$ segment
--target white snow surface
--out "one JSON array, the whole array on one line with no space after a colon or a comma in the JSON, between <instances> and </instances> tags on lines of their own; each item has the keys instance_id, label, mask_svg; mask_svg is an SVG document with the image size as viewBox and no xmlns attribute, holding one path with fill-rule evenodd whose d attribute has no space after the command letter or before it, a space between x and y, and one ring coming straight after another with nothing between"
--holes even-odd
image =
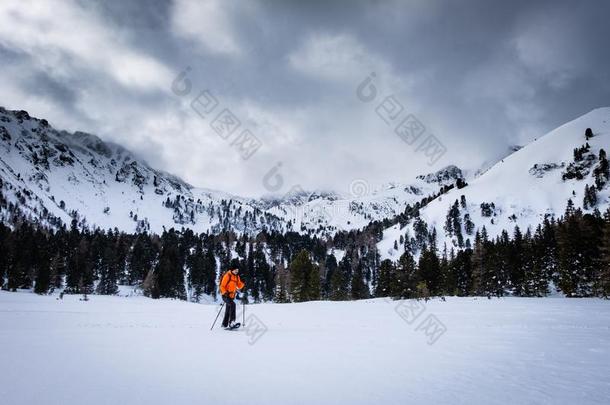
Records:
<instances>
[{"instance_id":1,"label":"white snow surface","mask_svg":"<svg viewBox=\"0 0 610 405\"><path fill-rule=\"evenodd\" d=\"M405 305L419 305L413 301L366 300L355 302L315 302L299 304L264 304L247 306L247 323L262 322L266 330L262 335L252 327L235 331L209 330L219 306L147 298L91 296L89 302L79 301L80 296L40 296L27 292L10 293L2 291L0 297L0 362L3 371L0 380L0 396L3 404L150 404L424 404L603 404L610 399L610 301L596 299L452 298L427 302L421 315L410 324L400 317ZM418 324L432 314L447 328L432 345Z\"/></svg>"}]
</instances>

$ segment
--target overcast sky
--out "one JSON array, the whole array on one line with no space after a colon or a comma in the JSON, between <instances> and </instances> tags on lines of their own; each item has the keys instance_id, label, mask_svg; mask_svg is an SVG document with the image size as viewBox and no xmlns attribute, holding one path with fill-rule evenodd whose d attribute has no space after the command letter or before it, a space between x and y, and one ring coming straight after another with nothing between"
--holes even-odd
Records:
<instances>
[{"instance_id":1,"label":"overcast sky","mask_svg":"<svg viewBox=\"0 0 610 405\"><path fill-rule=\"evenodd\" d=\"M0 105L10 109L24 109L61 129L86 131L129 148L157 168L174 173L194 185L250 196L273 192L281 194L297 184L306 189L332 189L345 193L356 178L374 185L399 181L452 164L471 170L504 152L510 145L523 144L592 109L610 105L609 1L492 1L488 0L338 1L205 0L139 1L1 0L0 5ZM423 135L402 140L393 130L409 113L425 127ZM241 124L231 134L215 132L213 121L227 109ZM260 141L260 147L247 160L239 146L245 129ZM436 139L447 152L426 155L425 140ZM281 184L265 175L280 162ZM365 98L356 89L373 72L373 81L363 87ZM190 105L195 98L199 111L206 110L202 118ZM175 78L188 67L186 82Z\"/></svg>"}]
</instances>

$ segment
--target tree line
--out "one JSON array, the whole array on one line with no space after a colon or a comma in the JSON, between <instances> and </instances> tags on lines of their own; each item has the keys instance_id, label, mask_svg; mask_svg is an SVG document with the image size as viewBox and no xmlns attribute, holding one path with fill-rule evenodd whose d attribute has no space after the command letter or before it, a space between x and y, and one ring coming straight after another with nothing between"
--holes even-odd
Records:
<instances>
[{"instance_id":1,"label":"tree line","mask_svg":"<svg viewBox=\"0 0 610 405\"><path fill-rule=\"evenodd\" d=\"M381 263L375 291L376 296L389 296L405 298L421 298L446 295L499 297L509 295L531 297L543 297L557 289L569 297L608 297L610 293L610 209L603 215L598 211L587 213L575 208L570 199L563 217L558 220L547 218L532 232L529 228L524 233L517 225L511 235L505 230L495 238L489 238L485 227L476 231L473 246L458 250L443 248L438 255L434 232L429 233L417 260L408 248L396 263L386 259Z\"/></svg>"},{"instance_id":2,"label":"tree line","mask_svg":"<svg viewBox=\"0 0 610 405\"><path fill-rule=\"evenodd\" d=\"M374 224L361 231L339 232L331 241L296 233L262 232L253 237L230 232L194 234L190 229L167 230L160 235L146 233L128 234L114 230L109 231L80 229L76 220L67 228L52 231L24 222L12 228L0 224L0 286L5 290L31 289L40 294L61 291L68 294L117 294L121 285L133 286L152 298L173 298L196 301L206 296L216 297L219 277L231 266L238 266L247 285L243 298L253 301L299 302L314 300L347 300L377 297L420 298L449 295L498 297L507 295L541 297L549 294L556 288L569 297L608 297L610 293L610 211L585 213L570 202L560 219L547 218L535 229L505 231L491 239L484 227L475 231L473 244L457 249L437 246L435 229L429 230L425 222L415 216L417 239L396 261L381 260L376 245L381 239L383 224ZM458 228L448 221L446 227Z\"/></svg>"}]
</instances>

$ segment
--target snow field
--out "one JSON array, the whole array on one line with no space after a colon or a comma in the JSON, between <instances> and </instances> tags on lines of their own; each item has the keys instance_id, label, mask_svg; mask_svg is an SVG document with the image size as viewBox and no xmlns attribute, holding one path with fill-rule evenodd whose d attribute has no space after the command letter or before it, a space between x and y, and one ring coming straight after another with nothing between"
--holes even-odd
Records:
<instances>
[{"instance_id":1,"label":"snow field","mask_svg":"<svg viewBox=\"0 0 610 405\"><path fill-rule=\"evenodd\" d=\"M610 394L610 301L594 299L451 298L423 303L377 299L354 302L315 302L299 304L263 304L247 306L247 328L238 331L208 330L220 306L194 304L173 300L153 300L142 297L117 297L91 296L88 302L79 301L80 296L38 296L27 292L11 293L0 291L0 397L5 404L309 404L427 403L446 404L606 404ZM420 324L432 314L447 331L430 337ZM416 320L410 315L422 312Z\"/></svg>"}]
</instances>

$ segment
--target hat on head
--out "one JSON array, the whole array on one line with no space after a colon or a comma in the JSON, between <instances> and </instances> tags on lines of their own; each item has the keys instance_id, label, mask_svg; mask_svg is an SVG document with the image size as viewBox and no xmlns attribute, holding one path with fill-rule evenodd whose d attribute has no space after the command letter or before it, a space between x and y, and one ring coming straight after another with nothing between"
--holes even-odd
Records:
<instances>
[{"instance_id":1,"label":"hat on head","mask_svg":"<svg viewBox=\"0 0 610 405\"><path fill-rule=\"evenodd\" d=\"M229 264L229 270L238 269L240 267L240 263L238 259L232 259Z\"/></svg>"}]
</instances>

